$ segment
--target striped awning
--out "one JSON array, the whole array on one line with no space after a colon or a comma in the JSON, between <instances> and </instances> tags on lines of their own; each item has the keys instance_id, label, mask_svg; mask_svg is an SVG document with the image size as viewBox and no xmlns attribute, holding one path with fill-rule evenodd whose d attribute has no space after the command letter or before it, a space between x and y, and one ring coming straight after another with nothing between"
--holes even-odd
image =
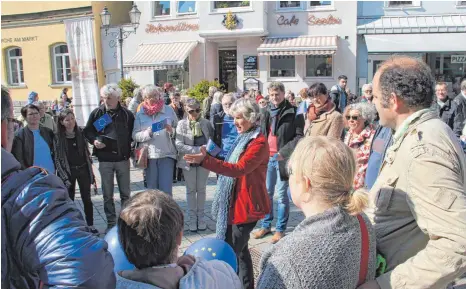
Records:
<instances>
[{"instance_id":1,"label":"striped awning","mask_svg":"<svg viewBox=\"0 0 466 289\"><path fill-rule=\"evenodd\" d=\"M160 70L178 68L183 66L185 60L196 46L199 42L196 41L192 42L176 42L168 43L146 44L140 44L135 55L124 64L124 69L132 71L151 70Z\"/></svg>"},{"instance_id":2,"label":"striped awning","mask_svg":"<svg viewBox=\"0 0 466 289\"><path fill-rule=\"evenodd\" d=\"M300 36L298 37L266 38L257 50L259 56L288 55L327 55L334 54L337 49L337 36Z\"/></svg>"}]
</instances>

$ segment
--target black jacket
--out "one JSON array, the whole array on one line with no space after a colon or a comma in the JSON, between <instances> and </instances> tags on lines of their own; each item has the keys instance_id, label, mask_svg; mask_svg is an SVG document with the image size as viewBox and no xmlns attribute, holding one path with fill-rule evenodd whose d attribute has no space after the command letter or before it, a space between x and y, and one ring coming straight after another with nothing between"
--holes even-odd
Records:
<instances>
[{"instance_id":1,"label":"black jacket","mask_svg":"<svg viewBox=\"0 0 466 289\"><path fill-rule=\"evenodd\" d=\"M466 98L462 95L461 91L456 97L454 100L458 107L458 111L460 111L463 117L463 120L466 116Z\"/></svg>"},{"instance_id":2,"label":"black jacket","mask_svg":"<svg viewBox=\"0 0 466 289\"><path fill-rule=\"evenodd\" d=\"M211 119L214 130L214 138L213 140L216 145L220 147L222 147L222 137L223 121L225 114L225 112L223 111L214 115L213 114L213 119Z\"/></svg>"},{"instance_id":3,"label":"black jacket","mask_svg":"<svg viewBox=\"0 0 466 289\"><path fill-rule=\"evenodd\" d=\"M436 110L437 114L442 120L444 122L450 127L458 138L462 135L463 124L464 118L463 112L461 111L460 107L456 102L449 98L448 98L443 107L441 107L435 100L431 107L432 109Z\"/></svg>"},{"instance_id":4,"label":"black jacket","mask_svg":"<svg viewBox=\"0 0 466 289\"><path fill-rule=\"evenodd\" d=\"M15 135L12 149L12 153L21 165L21 169L25 169L33 166L34 162L34 136L32 131L26 126L20 129ZM53 152L53 145L54 135L53 131L48 128L39 125L40 136L41 135L49 146L52 157L52 161L54 159Z\"/></svg>"},{"instance_id":5,"label":"black jacket","mask_svg":"<svg viewBox=\"0 0 466 289\"><path fill-rule=\"evenodd\" d=\"M285 99L285 104L278 115L277 132L278 149L279 153L285 160L279 162L280 180L288 180L288 175L286 169L286 161L291 155L299 139L301 139L304 135L304 115L302 114L296 115L297 108L293 106ZM263 112L261 120L261 131L268 139L271 123L270 111L267 110Z\"/></svg>"},{"instance_id":6,"label":"black jacket","mask_svg":"<svg viewBox=\"0 0 466 289\"><path fill-rule=\"evenodd\" d=\"M132 112L118 104L117 109L108 112L111 117L113 121L103 129L103 131L98 132L94 126L94 122L105 114L108 113L104 104L90 113L89 119L84 129L84 135L92 146L96 139L104 143L106 147L102 149L98 149L94 147L93 154L98 158L99 162L117 162L129 159L131 150L132 134L135 119Z\"/></svg>"}]
</instances>

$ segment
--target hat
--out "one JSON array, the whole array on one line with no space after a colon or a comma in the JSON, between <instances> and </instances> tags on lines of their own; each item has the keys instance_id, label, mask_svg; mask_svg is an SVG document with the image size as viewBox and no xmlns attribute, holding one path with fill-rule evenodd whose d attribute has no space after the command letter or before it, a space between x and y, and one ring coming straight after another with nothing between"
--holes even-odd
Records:
<instances>
[{"instance_id":1,"label":"hat","mask_svg":"<svg viewBox=\"0 0 466 289\"><path fill-rule=\"evenodd\" d=\"M256 98L256 103L259 103L260 100L265 98L261 95L258 95Z\"/></svg>"}]
</instances>

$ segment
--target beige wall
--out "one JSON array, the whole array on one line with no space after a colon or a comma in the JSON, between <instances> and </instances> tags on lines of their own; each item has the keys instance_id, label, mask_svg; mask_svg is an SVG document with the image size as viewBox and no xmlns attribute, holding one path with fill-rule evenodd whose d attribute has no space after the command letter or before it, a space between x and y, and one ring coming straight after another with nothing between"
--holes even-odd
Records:
<instances>
[{"instance_id":1,"label":"beige wall","mask_svg":"<svg viewBox=\"0 0 466 289\"><path fill-rule=\"evenodd\" d=\"M38 12L67 9L82 7L91 6L91 1L20 1L1 1L1 14L4 15L25 14Z\"/></svg>"}]
</instances>

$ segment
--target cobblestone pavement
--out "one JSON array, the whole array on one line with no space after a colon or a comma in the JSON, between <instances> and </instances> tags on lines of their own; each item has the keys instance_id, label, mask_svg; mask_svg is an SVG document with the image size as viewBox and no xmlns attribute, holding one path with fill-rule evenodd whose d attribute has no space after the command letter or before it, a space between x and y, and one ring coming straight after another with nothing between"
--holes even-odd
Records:
<instances>
[{"instance_id":1,"label":"cobblestone pavement","mask_svg":"<svg viewBox=\"0 0 466 289\"><path fill-rule=\"evenodd\" d=\"M179 251L180 255L194 242L205 237L215 237L215 222L210 214L212 202L216 186L216 174L210 173L208 181L206 203L206 222L208 227L206 231L193 233L188 230L188 226L186 221L184 227L184 234ZM107 223L103 207L103 201L100 176L98 172L98 164L94 162L94 171L98 188L98 194L92 196L94 208L94 225L99 231L103 238ZM271 234L261 239L250 239L249 244L254 265L254 269L256 277L258 273L258 264L261 253L270 245ZM173 197L183 210L187 208L185 182L178 182L173 184ZM142 173L141 169L131 168L130 176L131 178L131 189L132 195L144 190ZM286 233L293 231L295 227L304 219L304 215L291 203L289 221ZM120 201L116 179L115 181L114 196L116 209L118 214L120 210ZM466 289L466 274L462 279L457 281L455 285L447 288L462 289ZM83 204L78 192L76 195L76 203L79 209L83 212ZM276 217L276 205L274 213ZM256 228L260 228L257 224Z\"/></svg>"}]
</instances>

